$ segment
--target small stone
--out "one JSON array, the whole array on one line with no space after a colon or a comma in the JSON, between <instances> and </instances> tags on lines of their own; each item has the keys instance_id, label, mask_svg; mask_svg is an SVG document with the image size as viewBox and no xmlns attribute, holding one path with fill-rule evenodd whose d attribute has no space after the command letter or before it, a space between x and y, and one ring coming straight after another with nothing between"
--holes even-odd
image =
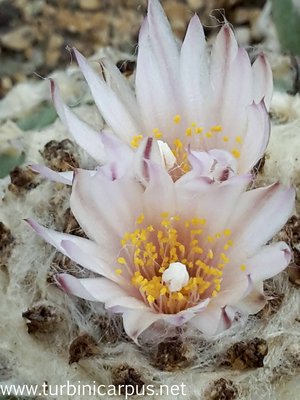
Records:
<instances>
[{"instance_id":1,"label":"small stone","mask_svg":"<svg viewBox=\"0 0 300 400\"><path fill-rule=\"evenodd\" d=\"M53 140L47 143L41 153L47 165L54 170L59 172L68 171L72 170L79 167L79 163L78 162L73 154L75 150L74 145L69 139L65 139L60 142Z\"/></svg>"},{"instance_id":2,"label":"small stone","mask_svg":"<svg viewBox=\"0 0 300 400\"><path fill-rule=\"evenodd\" d=\"M100 0L79 0L79 7L84 10L91 11L96 10L100 8L101 2Z\"/></svg>"},{"instance_id":3,"label":"small stone","mask_svg":"<svg viewBox=\"0 0 300 400\"><path fill-rule=\"evenodd\" d=\"M154 356L154 365L161 370L168 371L172 371L188 366L191 361L188 356L188 349L186 344L178 337L174 337L159 343L157 350Z\"/></svg>"},{"instance_id":4,"label":"small stone","mask_svg":"<svg viewBox=\"0 0 300 400\"><path fill-rule=\"evenodd\" d=\"M41 333L45 334L46 333L51 333L55 331L57 327L57 325L62 319L61 315L60 315L55 307L51 305L45 304L41 304L28 309L27 311L22 313L22 317L28 320L27 325L28 333L30 334Z\"/></svg>"},{"instance_id":5,"label":"small stone","mask_svg":"<svg viewBox=\"0 0 300 400\"><path fill-rule=\"evenodd\" d=\"M131 394L133 395L140 392L144 385L144 381L142 380L141 376L135 369L131 367L127 364L122 365L112 370L112 382L114 386L120 389L121 394L125 395L126 391L126 386L130 386L135 391Z\"/></svg>"},{"instance_id":6,"label":"small stone","mask_svg":"<svg viewBox=\"0 0 300 400\"><path fill-rule=\"evenodd\" d=\"M11 183L9 184L8 189L13 193L16 195L20 195L37 187L39 183L38 181L39 179L37 174L32 171L28 168L27 169L23 169L19 167L17 167L12 171L10 173Z\"/></svg>"},{"instance_id":7,"label":"small stone","mask_svg":"<svg viewBox=\"0 0 300 400\"><path fill-rule=\"evenodd\" d=\"M223 378L221 378L211 383L208 388L205 392L205 400L233 400L238 398L238 390L231 380Z\"/></svg>"},{"instance_id":8,"label":"small stone","mask_svg":"<svg viewBox=\"0 0 300 400\"><path fill-rule=\"evenodd\" d=\"M19 51L23 51L30 47L33 43L36 38L37 33L33 26L23 25L0 36L0 42L3 46L12 50Z\"/></svg>"},{"instance_id":9,"label":"small stone","mask_svg":"<svg viewBox=\"0 0 300 400\"><path fill-rule=\"evenodd\" d=\"M82 359L91 357L95 355L99 354L99 349L95 340L93 337L86 333L82 333L73 340L70 345L69 350L69 364L76 363Z\"/></svg>"},{"instance_id":10,"label":"small stone","mask_svg":"<svg viewBox=\"0 0 300 400\"><path fill-rule=\"evenodd\" d=\"M187 0L187 3L189 7L193 10L195 10L203 7L205 3L205 0Z\"/></svg>"},{"instance_id":11,"label":"small stone","mask_svg":"<svg viewBox=\"0 0 300 400\"><path fill-rule=\"evenodd\" d=\"M268 352L268 347L267 342L263 339L259 338L255 338L247 342L243 341L236 343L227 350L226 354L226 358L225 365L230 365L234 369L238 370L242 370L252 368L260 368L264 366L264 359Z\"/></svg>"}]
</instances>

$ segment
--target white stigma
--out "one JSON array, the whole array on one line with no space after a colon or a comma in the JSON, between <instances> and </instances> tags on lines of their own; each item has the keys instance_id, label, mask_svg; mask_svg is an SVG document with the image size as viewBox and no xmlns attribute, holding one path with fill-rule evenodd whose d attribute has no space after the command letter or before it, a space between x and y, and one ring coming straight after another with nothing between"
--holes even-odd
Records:
<instances>
[{"instance_id":1,"label":"white stigma","mask_svg":"<svg viewBox=\"0 0 300 400\"><path fill-rule=\"evenodd\" d=\"M185 265L179 262L174 262L169 265L169 267L163 272L162 277L162 281L166 283L170 292L174 292L179 291L188 283L189 279L189 275L187 271L187 269Z\"/></svg>"},{"instance_id":2,"label":"white stigma","mask_svg":"<svg viewBox=\"0 0 300 400\"><path fill-rule=\"evenodd\" d=\"M173 167L176 161L176 158L167 143L166 143L161 140L157 140L157 142L160 152L161 157L167 169L169 169Z\"/></svg>"}]
</instances>

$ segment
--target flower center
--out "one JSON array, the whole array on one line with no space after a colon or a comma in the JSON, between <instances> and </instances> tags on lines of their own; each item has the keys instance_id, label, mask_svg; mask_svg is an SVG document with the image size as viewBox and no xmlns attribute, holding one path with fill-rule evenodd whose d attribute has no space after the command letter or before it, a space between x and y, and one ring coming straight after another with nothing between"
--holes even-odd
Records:
<instances>
[{"instance_id":1,"label":"flower center","mask_svg":"<svg viewBox=\"0 0 300 400\"><path fill-rule=\"evenodd\" d=\"M165 313L175 313L195 305L207 298L216 296L221 289L223 269L230 261L227 253L234 242L230 238L231 233L229 229L213 234L209 233L209 227L205 219L196 216L190 219L186 220L177 215L171 216L164 211L155 225L147 225L143 213L136 220L137 229L132 232L126 232L121 241L122 248L117 262L123 267L116 270L116 274L122 274L131 281L132 285L138 289L145 302L158 311Z\"/></svg>"},{"instance_id":2,"label":"flower center","mask_svg":"<svg viewBox=\"0 0 300 400\"><path fill-rule=\"evenodd\" d=\"M240 136L227 135L223 133L223 127L219 125L212 126L207 132L203 127L199 126L194 122L187 126L182 126L182 119L179 114L174 116L173 121L174 124L179 126L179 130L183 132L183 135L176 137L171 140L158 128L154 128L151 135L155 138L168 143L177 161L177 165L182 171L184 173L188 172L191 168L188 159L187 147L190 145L192 150L199 150L206 151L213 148L218 148L222 147L223 149L229 151L237 160L241 154L241 146L243 142L242 137ZM143 138L143 135L134 135L131 141L131 146L136 149ZM221 139L222 145L218 144Z\"/></svg>"}]
</instances>

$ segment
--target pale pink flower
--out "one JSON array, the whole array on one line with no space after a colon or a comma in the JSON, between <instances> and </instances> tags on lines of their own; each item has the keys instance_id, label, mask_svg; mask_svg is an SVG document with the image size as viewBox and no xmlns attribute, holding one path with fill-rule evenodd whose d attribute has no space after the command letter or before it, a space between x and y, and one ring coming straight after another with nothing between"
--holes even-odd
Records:
<instances>
[{"instance_id":1,"label":"pale pink flower","mask_svg":"<svg viewBox=\"0 0 300 400\"><path fill-rule=\"evenodd\" d=\"M80 146L88 152L100 165L111 162L111 158L121 164L120 169L127 167L133 152L145 137L152 137L157 139L163 162L175 180L193 166L197 171L218 181L223 181L235 174L241 174L249 172L263 155L269 138L269 120L267 111L269 107L273 88L271 67L262 53L252 65L245 49L239 48L233 32L227 23L222 27L208 56L203 28L198 17L194 15L189 24L184 41L180 46L173 35L168 21L158 0L149 0L147 16L142 25L139 37L137 66L134 91L126 79L112 62L107 59L101 60L103 74L96 73L81 54L74 48L74 53L99 110L115 136L98 132L88 124L82 121L64 104L53 82L52 90L55 107L61 119ZM122 156L115 157L106 147L111 145L110 141L119 142L118 149L123 151ZM45 168L35 168L52 179L56 176Z\"/></svg>"},{"instance_id":2,"label":"pale pink flower","mask_svg":"<svg viewBox=\"0 0 300 400\"><path fill-rule=\"evenodd\" d=\"M237 311L246 315L257 312L264 306L263 281L281 272L288 264L291 258L291 251L284 242L265 245L281 228L293 211L294 201L294 189L284 189L279 183L270 186L245 192L252 176L236 176L218 185L209 184L206 178L193 179L193 173L189 172L174 182L164 168L152 163L145 163L149 180L144 188L134 177L124 175L119 179L112 180L100 170L92 176L85 170L76 170L70 202L72 212L89 239L58 232L44 227L32 220L27 220L37 233L71 259L99 276L85 279L78 279L68 274L57 275L58 284L68 293L92 301L102 302L110 312L123 314L125 332L136 342L140 334L155 322L162 321L178 326L188 322L208 337L229 328Z\"/></svg>"}]
</instances>

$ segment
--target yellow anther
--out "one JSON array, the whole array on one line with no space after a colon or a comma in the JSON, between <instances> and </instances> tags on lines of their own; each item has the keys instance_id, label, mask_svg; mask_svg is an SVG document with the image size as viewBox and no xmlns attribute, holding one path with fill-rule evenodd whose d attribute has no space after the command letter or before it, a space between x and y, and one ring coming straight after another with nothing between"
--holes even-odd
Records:
<instances>
[{"instance_id":1,"label":"yellow anther","mask_svg":"<svg viewBox=\"0 0 300 400\"><path fill-rule=\"evenodd\" d=\"M217 296L217 292L215 289L212 293L212 297L216 297Z\"/></svg>"},{"instance_id":2,"label":"yellow anther","mask_svg":"<svg viewBox=\"0 0 300 400\"><path fill-rule=\"evenodd\" d=\"M149 295L148 294L147 299L150 304L155 302L155 297L151 296L153 295Z\"/></svg>"},{"instance_id":3,"label":"yellow anther","mask_svg":"<svg viewBox=\"0 0 300 400\"><path fill-rule=\"evenodd\" d=\"M167 291L167 287L163 287L160 291L160 295L165 295L166 294L168 290Z\"/></svg>"},{"instance_id":4,"label":"yellow anther","mask_svg":"<svg viewBox=\"0 0 300 400\"><path fill-rule=\"evenodd\" d=\"M126 264L126 262L125 258L121 257L120 256L117 260L119 264L124 265Z\"/></svg>"},{"instance_id":5,"label":"yellow anther","mask_svg":"<svg viewBox=\"0 0 300 400\"><path fill-rule=\"evenodd\" d=\"M242 142L242 137L240 136L236 136L235 140L236 140L237 143L241 144Z\"/></svg>"},{"instance_id":6,"label":"yellow anther","mask_svg":"<svg viewBox=\"0 0 300 400\"><path fill-rule=\"evenodd\" d=\"M181 116L178 114L174 116L173 120L175 124L176 124L180 123L181 119Z\"/></svg>"},{"instance_id":7,"label":"yellow anther","mask_svg":"<svg viewBox=\"0 0 300 400\"><path fill-rule=\"evenodd\" d=\"M235 158L239 158L241 154L239 150L235 149L234 148L231 152Z\"/></svg>"},{"instance_id":8,"label":"yellow anther","mask_svg":"<svg viewBox=\"0 0 300 400\"><path fill-rule=\"evenodd\" d=\"M212 127L211 130L216 131L214 132L218 132L222 131L222 126L220 125L216 125Z\"/></svg>"},{"instance_id":9,"label":"yellow anther","mask_svg":"<svg viewBox=\"0 0 300 400\"><path fill-rule=\"evenodd\" d=\"M183 300L184 298L183 294L180 292L178 292L177 295L178 300Z\"/></svg>"},{"instance_id":10,"label":"yellow anther","mask_svg":"<svg viewBox=\"0 0 300 400\"><path fill-rule=\"evenodd\" d=\"M142 135L137 135L133 137L131 141L131 145L133 148L137 148L139 145L143 137Z\"/></svg>"},{"instance_id":11,"label":"yellow anther","mask_svg":"<svg viewBox=\"0 0 300 400\"><path fill-rule=\"evenodd\" d=\"M224 142L228 142L229 141L229 137L227 136L223 136L223 140Z\"/></svg>"},{"instance_id":12,"label":"yellow anther","mask_svg":"<svg viewBox=\"0 0 300 400\"><path fill-rule=\"evenodd\" d=\"M182 149L183 145L183 144L180 139L178 139L178 138L174 140L174 144L177 149Z\"/></svg>"},{"instance_id":13,"label":"yellow anther","mask_svg":"<svg viewBox=\"0 0 300 400\"><path fill-rule=\"evenodd\" d=\"M230 236L231 234L231 230L229 229L225 229L223 232L225 236Z\"/></svg>"},{"instance_id":14,"label":"yellow anther","mask_svg":"<svg viewBox=\"0 0 300 400\"><path fill-rule=\"evenodd\" d=\"M185 132L186 136L190 137L191 135L192 137L192 128L187 128Z\"/></svg>"},{"instance_id":15,"label":"yellow anther","mask_svg":"<svg viewBox=\"0 0 300 400\"><path fill-rule=\"evenodd\" d=\"M120 269L116 269L115 271L116 275L121 275L123 271Z\"/></svg>"},{"instance_id":16,"label":"yellow anther","mask_svg":"<svg viewBox=\"0 0 300 400\"><path fill-rule=\"evenodd\" d=\"M208 132L204 135L208 138L211 138L213 134L212 133L211 131Z\"/></svg>"},{"instance_id":17,"label":"yellow anther","mask_svg":"<svg viewBox=\"0 0 300 400\"><path fill-rule=\"evenodd\" d=\"M203 132L203 128L201 127L196 127L195 130L196 135L197 134L201 134Z\"/></svg>"},{"instance_id":18,"label":"yellow anther","mask_svg":"<svg viewBox=\"0 0 300 400\"><path fill-rule=\"evenodd\" d=\"M242 264L240 267L240 269L243 273L246 269L246 265Z\"/></svg>"},{"instance_id":19,"label":"yellow anther","mask_svg":"<svg viewBox=\"0 0 300 400\"><path fill-rule=\"evenodd\" d=\"M212 250L210 249L207 254L207 256L209 259L213 259L214 255Z\"/></svg>"},{"instance_id":20,"label":"yellow anther","mask_svg":"<svg viewBox=\"0 0 300 400\"><path fill-rule=\"evenodd\" d=\"M224 263L227 263L231 260L223 253L221 253L220 257Z\"/></svg>"},{"instance_id":21,"label":"yellow anther","mask_svg":"<svg viewBox=\"0 0 300 400\"><path fill-rule=\"evenodd\" d=\"M161 215L162 218L168 218L169 217L169 213L167 212L162 212Z\"/></svg>"},{"instance_id":22,"label":"yellow anther","mask_svg":"<svg viewBox=\"0 0 300 400\"><path fill-rule=\"evenodd\" d=\"M136 222L137 224L141 224L144 220L144 214L142 214L137 218Z\"/></svg>"},{"instance_id":23,"label":"yellow anther","mask_svg":"<svg viewBox=\"0 0 300 400\"><path fill-rule=\"evenodd\" d=\"M224 245L223 248L226 252L228 250L230 246L229 247L228 243Z\"/></svg>"},{"instance_id":24,"label":"yellow anther","mask_svg":"<svg viewBox=\"0 0 300 400\"><path fill-rule=\"evenodd\" d=\"M162 133L158 128L154 128L152 132L153 132L154 136L156 139L160 139L162 137Z\"/></svg>"},{"instance_id":25,"label":"yellow anther","mask_svg":"<svg viewBox=\"0 0 300 400\"><path fill-rule=\"evenodd\" d=\"M206 236L208 237L206 238L209 243L215 242L214 241L214 237L210 236Z\"/></svg>"}]
</instances>

